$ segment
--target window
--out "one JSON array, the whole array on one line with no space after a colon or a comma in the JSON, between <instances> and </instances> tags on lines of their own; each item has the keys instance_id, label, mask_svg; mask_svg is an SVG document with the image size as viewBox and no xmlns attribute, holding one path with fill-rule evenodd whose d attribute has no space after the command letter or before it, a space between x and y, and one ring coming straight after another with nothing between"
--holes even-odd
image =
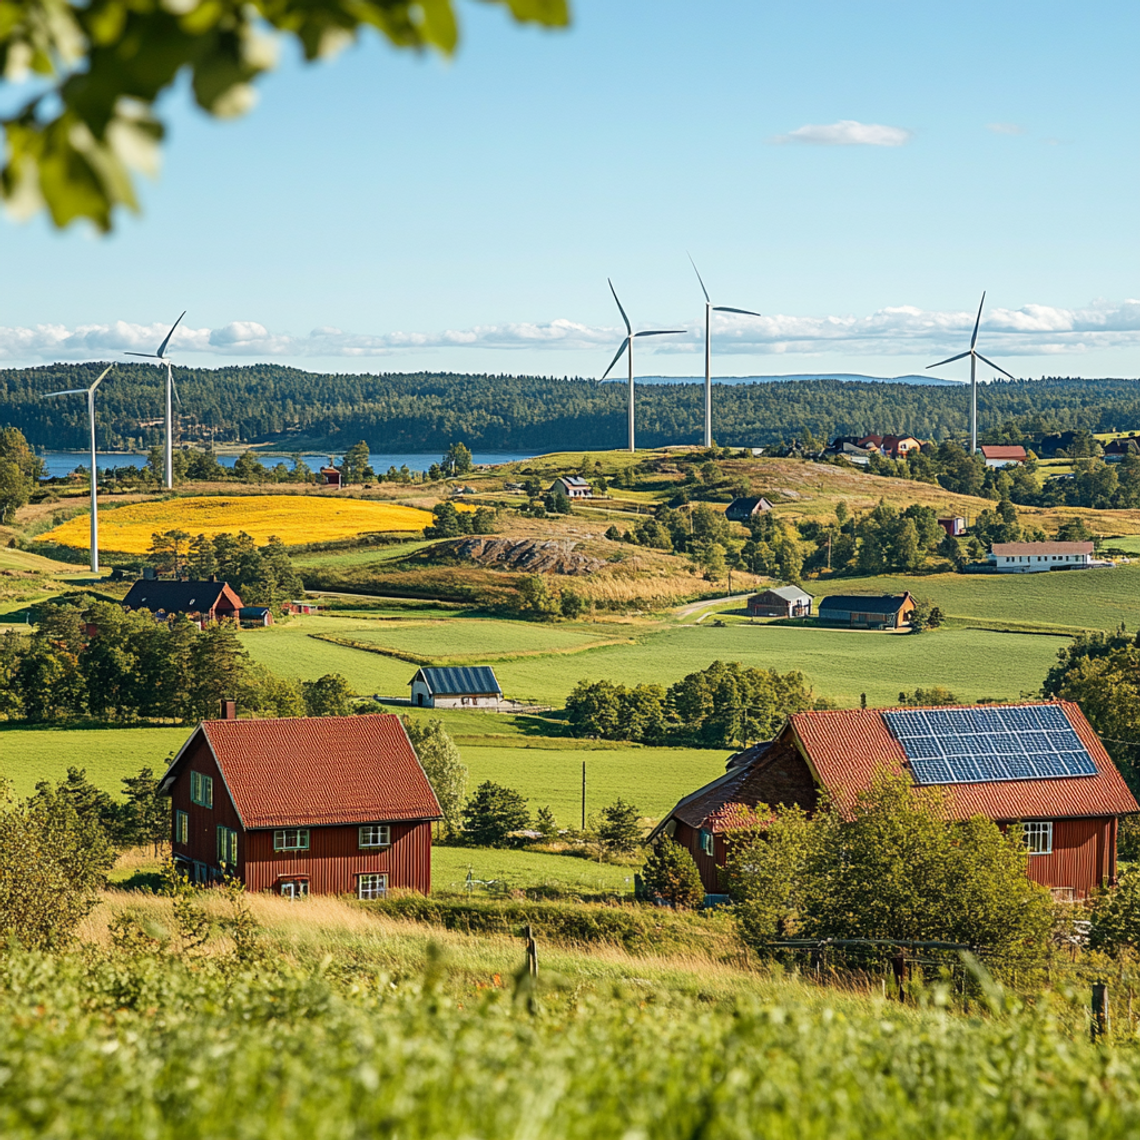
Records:
<instances>
[{"instance_id":1,"label":"window","mask_svg":"<svg viewBox=\"0 0 1140 1140\"><path fill-rule=\"evenodd\" d=\"M713 833L710 831L702 829L700 832L700 843L702 852L708 856L715 856L715 843Z\"/></svg>"},{"instance_id":2,"label":"window","mask_svg":"<svg viewBox=\"0 0 1140 1140\"><path fill-rule=\"evenodd\" d=\"M375 824L359 827L359 845L361 849L386 847L391 845L391 829L389 824Z\"/></svg>"},{"instance_id":3,"label":"window","mask_svg":"<svg viewBox=\"0 0 1140 1140\"><path fill-rule=\"evenodd\" d=\"M1029 821L1022 824L1025 844L1030 855L1036 855L1051 854L1053 849L1053 821Z\"/></svg>"},{"instance_id":4,"label":"window","mask_svg":"<svg viewBox=\"0 0 1140 1140\"><path fill-rule=\"evenodd\" d=\"M213 806L213 778L196 771L191 771L190 778L191 799L192 803L209 808Z\"/></svg>"},{"instance_id":5,"label":"window","mask_svg":"<svg viewBox=\"0 0 1140 1140\"><path fill-rule=\"evenodd\" d=\"M188 843L188 813L179 810L175 812L174 829L174 841L180 844L184 844Z\"/></svg>"},{"instance_id":6,"label":"window","mask_svg":"<svg viewBox=\"0 0 1140 1140\"><path fill-rule=\"evenodd\" d=\"M309 829L276 829L274 833L274 851L308 851L310 846L310 834Z\"/></svg>"},{"instance_id":7,"label":"window","mask_svg":"<svg viewBox=\"0 0 1140 1140\"><path fill-rule=\"evenodd\" d=\"M288 880L279 882L279 890L282 897L293 899L308 897L308 880L301 880Z\"/></svg>"},{"instance_id":8,"label":"window","mask_svg":"<svg viewBox=\"0 0 1140 1140\"><path fill-rule=\"evenodd\" d=\"M358 898L364 900L385 898L387 892L388 882L388 874L362 874L357 876L358 884Z\"/></svg>"},{"instance_id":9,"label":"window","mask_svg":"<svg viewBox=\"0 0 1140 1140\"><path fill-rule=\"evenodd\" d=\"M217 829L217 858L220 866L236 866L237 862L238 840L238 835L235 830L219 825Z\"/></svg>"}]
</instances>

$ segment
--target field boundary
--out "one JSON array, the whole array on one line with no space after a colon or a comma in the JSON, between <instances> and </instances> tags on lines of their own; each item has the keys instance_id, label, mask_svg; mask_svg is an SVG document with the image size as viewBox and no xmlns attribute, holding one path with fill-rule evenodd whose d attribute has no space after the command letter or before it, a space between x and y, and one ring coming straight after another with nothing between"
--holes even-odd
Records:
<instances>
[{"instance_id":1,"label":"field boundary","mask_svg":"<svg viewBox=\"0 0 1140 1140\"><path fill-rule=\"evenodd\" d=\"M636 644L636 639L614 640L605 639L570 647L546 650L525 650L512 654L478 654L455 656L438 656L432 657L414 654L408 651L358 641L329 634L312 633L307 635L313 639L384 656L422 666L441 666L473 663L484 664L505 663L528 658L539 658L571 655L595 649L615 646Z\"/></svg>"}]
</instances>

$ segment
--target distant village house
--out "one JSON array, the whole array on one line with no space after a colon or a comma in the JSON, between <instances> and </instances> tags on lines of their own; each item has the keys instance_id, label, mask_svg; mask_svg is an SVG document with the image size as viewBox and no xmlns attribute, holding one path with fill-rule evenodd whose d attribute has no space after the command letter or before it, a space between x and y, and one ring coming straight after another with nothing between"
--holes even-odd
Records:
<instances>
[{"instance_id":1,"label":"distant village house","mask_svg":"<svg viewBox=\"0 0 1140 1140\"><path fill-rule=\"evenodd\" d=\"M774 505L763 496L755 498L747 497L739 497L732 500L725 510L725 517L728 521L746 523L752 518L772 510Z\"/></svg>"},{"instance_id":2,"label":"distant village house","mask_svg":"<svg viewBox=\"0 0 1140 1140\"><path fill-rule=\"evenodd\" d=\"M858 447L868 452L877 451L885 457L896 459L905 458L911 451L921 451L921 441L911 436L888 435L884 436L874 435L867 435L855 442Z\"/></svg>"},{"instance_id":3,"label":"distant village house","mask_svg":"<svg viewBox=\"0 0 1140 1140\"><path fill-rule=\"evenodd\" d=\"M959 537L965 534L966 528L966 521L964 517L960 516L949 516L937 518L937 523L946 533L952 537Z\"/></svg>"},{"instance_id":4,"label":"distant village house","mask_svg":"<svg viewBox=\"0 0 1140 1140\"><path fill-rule=\"evenodd\" d=\"M562 476L555 479L549 489L549 493L555 494L560 488L568 499L587 499L592 497L592 491L591 484L581 476Z\"/></svg>"},{"instance_id":5,"label":"distant village house","mask_svg":"<svg viewBox=\"0 0 1140 1140\"><path fill-rule=\"evenodd\" d=\"M813 597L798 587L790 586L769 588L748 598L747 609L750 617L783 618L808 617L812 614Z\"/></svg>"},{"instance_id":6,"label":"distant village house","mask_svg":"<svg viewBox=\"0 0 1140 1140\"><path fill-rule=\"evenodd\" d=\"M863 595L834 595L822 598L818 605L818 620L823 623L867 629L884 630L900 628L909 623L909 616L916 606L911 593L907 592L900 596L888 595L877 596Z\"/></svg>"},{"instance_id":7,"label":"distant village house","mask_svg":"<svg viewBox=\"0 0 1140 1140\"><path fill-rule=\"evenodd\" d=\"M1063 899L1076 900L1115 880L1118 820L1140 809L1093 729L1074 702L926 709L813 711L793 715L774 740L756 745L730 758L725 774L682 799L649 837L668 836L692 852L707 892L714 896L723 890L721 879L733 833L753 825L757 804L797 806L814 813L823 794L833 797L841 810L870 785L884 765L922 785L945 786L954 816L961 821L980 814L1004 828L1019 823L1029 853L1027 875Z\"/></svg>"},{"instance_id":8,"label":"distant village house","mask_svg":"<svg viewBox=\"0 0 1140 1140\"><path fill-rule=\"evenodd\" d=\"M1028 456L1025 448L1019 445L981 445L979 450L983 457L986 468L998 468L1023 464L1027 461Z\"/></svg>"},{"instance_id":9,"label":"distant village house","mask_svg":"<svg viewBox=\"0 0 1140 1140\"><path fill-rule=\"evenodd\" d=\"M183 614L204 625L226 619L238 621L244 605L239 595L226 583L215 580L165 580L152 578L136 581L121 604L126 611L148 610L159 620L165 620L177 614Z\"/></svg>"},{"instance_id":10,"label":"distant village house","mask_svg":"<svg viewBox=\"0 0 1140 1140\"><path fill-rule=\"evenodd\" d=\"M1023 573L1089 568L1094 565L1093 542L1054 542L1041 542L993 543L989 560L1000 573Z\"/></svg>"},{"instance_id":11,"label":"distant village house","mask_svg":"<svg viewBox=\"0 0 1140 1140\"><path fill-rule=\"evenodd\" d=\"M431 824L442 817L438 803L398 716L392 714L237 721L230 703L227 719L202 722L178 753L160 783L159 792L172 800L172 849L174 859L195 883L211 883L233 874L251 891L268 891L291 898L313 894L351 894L361 899L383 898L392 888L431 891Z\"/></svg>"},{"instance_id":12,"label":"distant village house","mask_svg":"<svg viewBox=\"0 0 1140 1140\"><path fill-rule=\"evenodd\" d=\"M330 466L320 468L320 474L324 481L324 485L336 489L340 489L342 485L342 475L339 469Z\"/></svg>"},{"instance_id":13,"label":"distant village house","mask_svg":"<svg viewBox=\"0 0 1140 1140\"><path fill-rule=\"evenodd\" d=\"M440 708L497 708L503 703L503 694L493 669L488 666L471 667L424 667L418 670L409 683L411 687L411 704L419 707Z\"/></svg>"}]
</instances>

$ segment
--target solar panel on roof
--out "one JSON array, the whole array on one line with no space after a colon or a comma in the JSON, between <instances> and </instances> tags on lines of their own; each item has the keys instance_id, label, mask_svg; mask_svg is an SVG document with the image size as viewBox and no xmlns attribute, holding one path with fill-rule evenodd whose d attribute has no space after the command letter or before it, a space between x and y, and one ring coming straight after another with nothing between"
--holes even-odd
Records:
<instances>
[{"instance_id":1,"label":"solar panel on roof","mask_svg":"<svg viewBox=\"0 0 1140 1140\"><path fill-rule=\"evenodd\" d=\"M890 729L902 746L918 784L946 784L1093 776L1098 773L1094 762L1059 706L1043 705L1039 706L925 710L921 709L889 711L882 713Z\"/></svg>"}]
</instances>

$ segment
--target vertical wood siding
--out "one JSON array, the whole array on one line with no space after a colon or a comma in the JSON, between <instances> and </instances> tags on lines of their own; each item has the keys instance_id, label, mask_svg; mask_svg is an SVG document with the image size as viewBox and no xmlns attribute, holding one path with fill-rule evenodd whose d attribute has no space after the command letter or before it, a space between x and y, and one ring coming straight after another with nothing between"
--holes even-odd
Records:
<instances>
[{"instance_id":1,"label":"vertical wood siding","mask_svg":"<svg viewBox=\"0 0 1140 1140\"><path fill-rule=\"evenodd\" d=\"M387 873L389 889L411 889L427 894L431 886L431 826L428 822L391 824L391 844L388 848L360 850L358 825L310 828L310 850L302 852L275 852L273 848L274 832L270 829L250 831L241 836L245 846L243 877L249 891L279 890L281 880L307 878L310 894L356 894L356 876L365 873Z\"/></svg>"},{"instance_id":2,"label":"vertical wood siding","mask_svg":"<svg viewBox=\"0 0 1140 1140\"><path fill-rule=\"evenodd\" d=\"M174 841L174 811L179 810L188 813L188 842L184 844L172 842L173 855L204 863L214 869L218 869L216 828L222 825L239 832L238 849L238 874L242 874L242 861L244 857L244 838L240 819L229 796L220 772L204 736L199 732L183 762L180 772L173 786L171 797L172 802L171 833ZM208 808L190 802L190 774L192 770L213 778L213 808Z\"/></svg>"},{"instance_id":3,"label":"vertical wood siding","mask_svg":"<svg viewBox=\"0 0 1140 1140\"><path fill-rule=\"evenodd\" d=\"M674 839L689 850L695 861L706 893L718 894L722 892L719 869L724 864L725 852L722 836L714 836L715 857L706 855L701 849L699 831L678 820Z\"/></svg>"},{"instance_id":4,"label":"vertical wood siding","mask_svg":"<svg viewBox=\"0 0 1140 1140\"><path fill-rule=\"evenodd\" d=\"M1111 816L1054 820L1052 855L1030 855L1028 862L1028 875L1032 880L1050 888L1071 888L1077 898L1082 898L1113 877L1115 872L1114 829L1115 820Z\"/></svg>"}]
</instances>

